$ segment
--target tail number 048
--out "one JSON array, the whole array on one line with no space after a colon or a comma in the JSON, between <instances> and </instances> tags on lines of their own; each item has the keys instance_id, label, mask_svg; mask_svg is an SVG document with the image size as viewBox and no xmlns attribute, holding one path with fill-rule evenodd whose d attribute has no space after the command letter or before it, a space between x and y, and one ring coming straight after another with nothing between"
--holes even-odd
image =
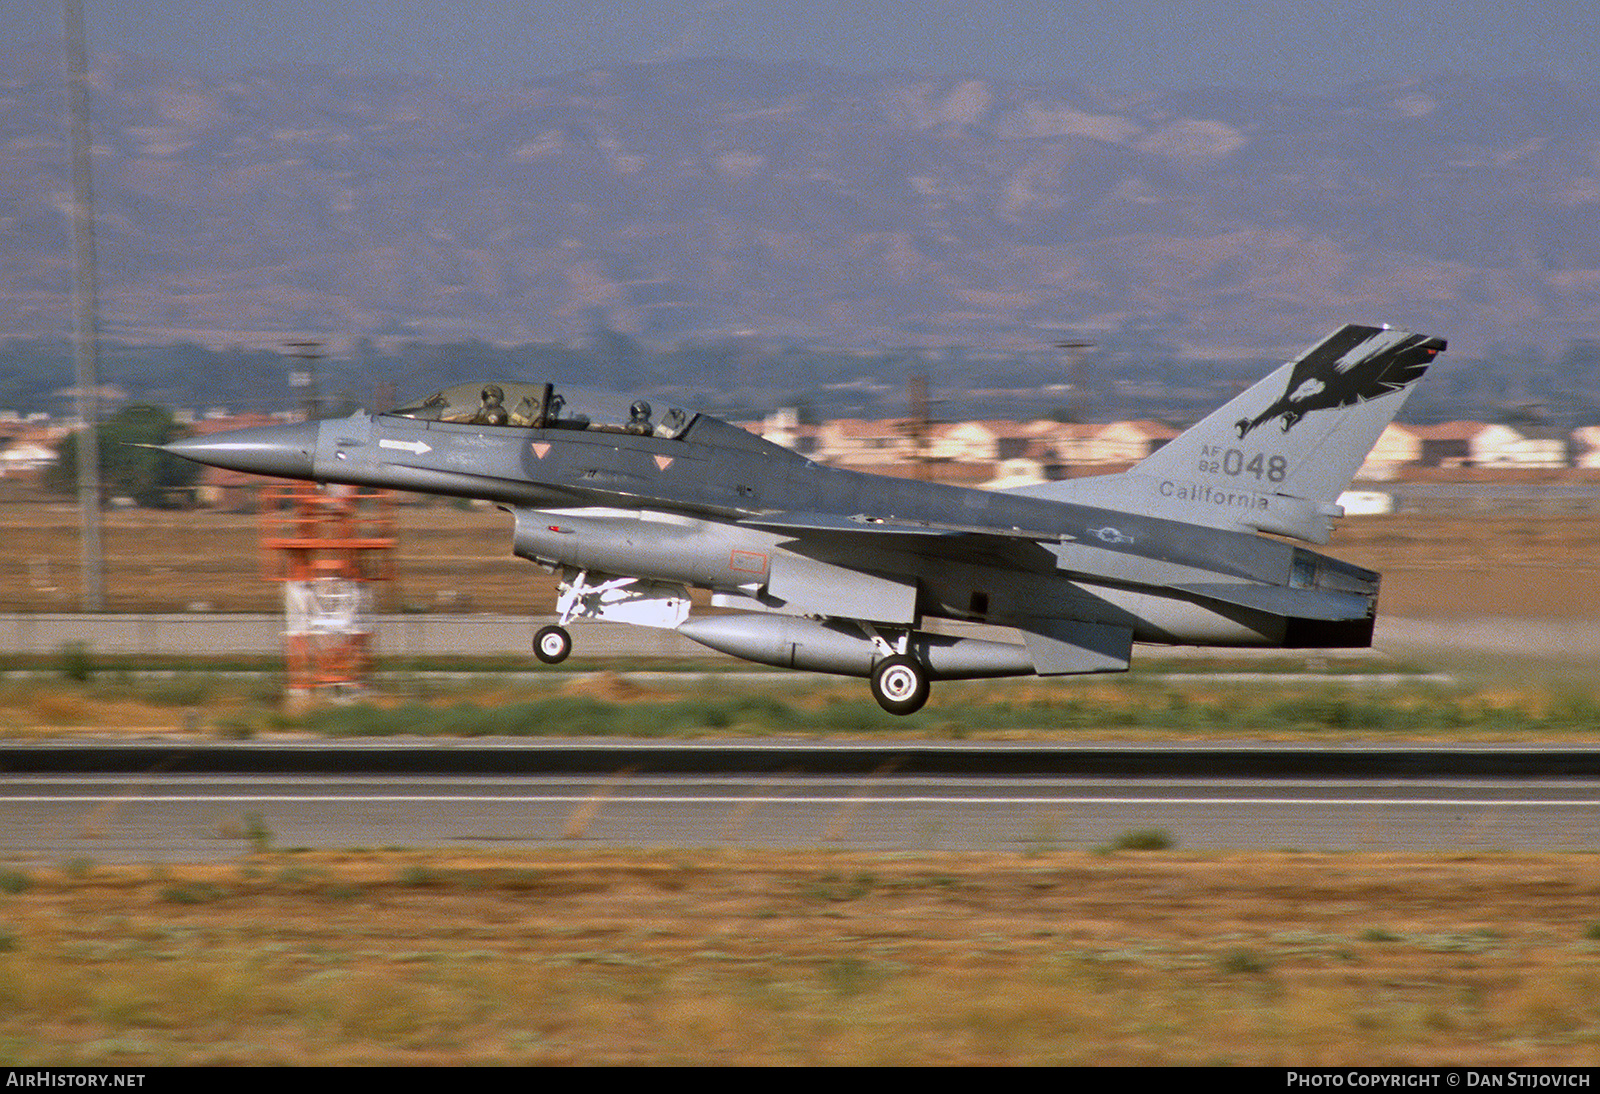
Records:
<instances>
[{"instance_id":1,"label":"tail number 048","mask_svg":"<svg viewBox=\"0 0 1600 1094\"><path fill-rule=\"evenodd\" d=\"M1258 452L1251 455L1233 447L1222 451L1208 446L1198 465L1198 470L1204 473L1221 474L1233 477L1252 477L1259 481L1279 483L1285 480L1287 472L1287 459L1281 455L1267 456Z\"/></svg>"}]
</instances>

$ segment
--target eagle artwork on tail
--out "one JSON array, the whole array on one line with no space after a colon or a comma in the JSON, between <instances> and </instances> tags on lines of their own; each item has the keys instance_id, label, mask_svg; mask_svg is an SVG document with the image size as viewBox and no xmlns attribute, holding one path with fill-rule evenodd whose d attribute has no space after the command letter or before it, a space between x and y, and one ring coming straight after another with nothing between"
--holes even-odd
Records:
<instances>
[{"instance_id":1,"label":"eagle artwork on tail","mask_svg":"<svg viewBox=\"0 0 1600 1094\"><path fill-rule=\"evenodd\" d=\"M1418 378L1442 348L1441 340L1390 329L1350 326L1306 353L1295 363L1283 394L1254 418L1241 418L1234 424L1241 439L1258 427L1275 418L1282 417L1282 432L1287 433L1311 411L1349 407L1401 390Z\"/></svg>"}]
</instances>

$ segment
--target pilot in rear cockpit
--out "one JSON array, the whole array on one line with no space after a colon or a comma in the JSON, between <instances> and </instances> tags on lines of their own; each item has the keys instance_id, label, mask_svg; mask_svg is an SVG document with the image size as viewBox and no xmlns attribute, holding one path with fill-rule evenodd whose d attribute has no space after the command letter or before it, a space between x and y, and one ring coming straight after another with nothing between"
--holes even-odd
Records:
<instances>
[{"instance_id":1,"label":"pilot in rear cockpit","mask_svg":"<svg viewBox=\"0 0 1600 1094\"><path fill-rule=\"evenodd\" d=\"M503 405L504 399L503 389L496 384L485 385L480 394L480 405L472 423L498 426L508 424L511 418Z\"/></svg>"}]
</instances>

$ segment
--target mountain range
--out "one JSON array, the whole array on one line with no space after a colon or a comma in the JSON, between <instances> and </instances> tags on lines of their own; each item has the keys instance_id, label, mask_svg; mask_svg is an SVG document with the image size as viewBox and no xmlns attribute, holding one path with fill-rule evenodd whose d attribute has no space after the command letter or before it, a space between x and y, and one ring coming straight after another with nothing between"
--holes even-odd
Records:
<instances>
[{"instance_id":1,"label":"mountain range","mask_svg":"<svg viewBox=\"0 0 1600 1094\"><path fill-rule=\"evenodd\" d=\"M1503 343L1552 347L1591 336L1600 322L1600 97L1591 83L1397 74L1393 82L1318 86L1293 94L1215 87L1112 96L1067 82L1028 86L957 74L855 74L801 65L706 59L542 75L505 88L463 90L431 77L293 65L210 75L115 53L93 60L94 163L104 332L127 342L268 346L296 338L481 339L502 345L579 339L603 328L662 343L750 334L839 347L966 346L1022 353L1067 338L1147 331L1200 354L1297 349L1343 321L1386 321L1449 337L1457 350ZM0 50L0 324L8 337L53 337L69 330L68 154L59 45L44 42Z\"/></svg>"}]
</instances>

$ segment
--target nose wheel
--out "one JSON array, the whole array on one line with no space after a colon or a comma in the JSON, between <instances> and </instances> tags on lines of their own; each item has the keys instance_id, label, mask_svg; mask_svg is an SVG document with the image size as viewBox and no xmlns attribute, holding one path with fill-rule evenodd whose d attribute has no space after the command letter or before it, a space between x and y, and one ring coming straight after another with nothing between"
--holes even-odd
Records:
<instances>
[{"instance_id":1,"label":"nose wheel","mask_svg":"<svg viewBox=\"0 0 1600 1094\"><path fill-rule=\"evenodd\" d=\"M929 698L930 686L927 669L914 658L904 655L895 655L880 661L874 669L871 678L871 689L875 699L883 709L892 714L909 715L921 709Z\"/></svg>"},{"instance_id":2,"label":"nose wheel","mask_svg":"<svg viewBox=\"0 0 1600 1094\"><path fill-rule=\"evenodd\" d=\"M550 625L542 628L537 632L533 640L533 652L541 662L552 665L562 663L569 655L572 648L572 641L569 633L565 628L558 625Z\"/></svg>"}]
</instances>

